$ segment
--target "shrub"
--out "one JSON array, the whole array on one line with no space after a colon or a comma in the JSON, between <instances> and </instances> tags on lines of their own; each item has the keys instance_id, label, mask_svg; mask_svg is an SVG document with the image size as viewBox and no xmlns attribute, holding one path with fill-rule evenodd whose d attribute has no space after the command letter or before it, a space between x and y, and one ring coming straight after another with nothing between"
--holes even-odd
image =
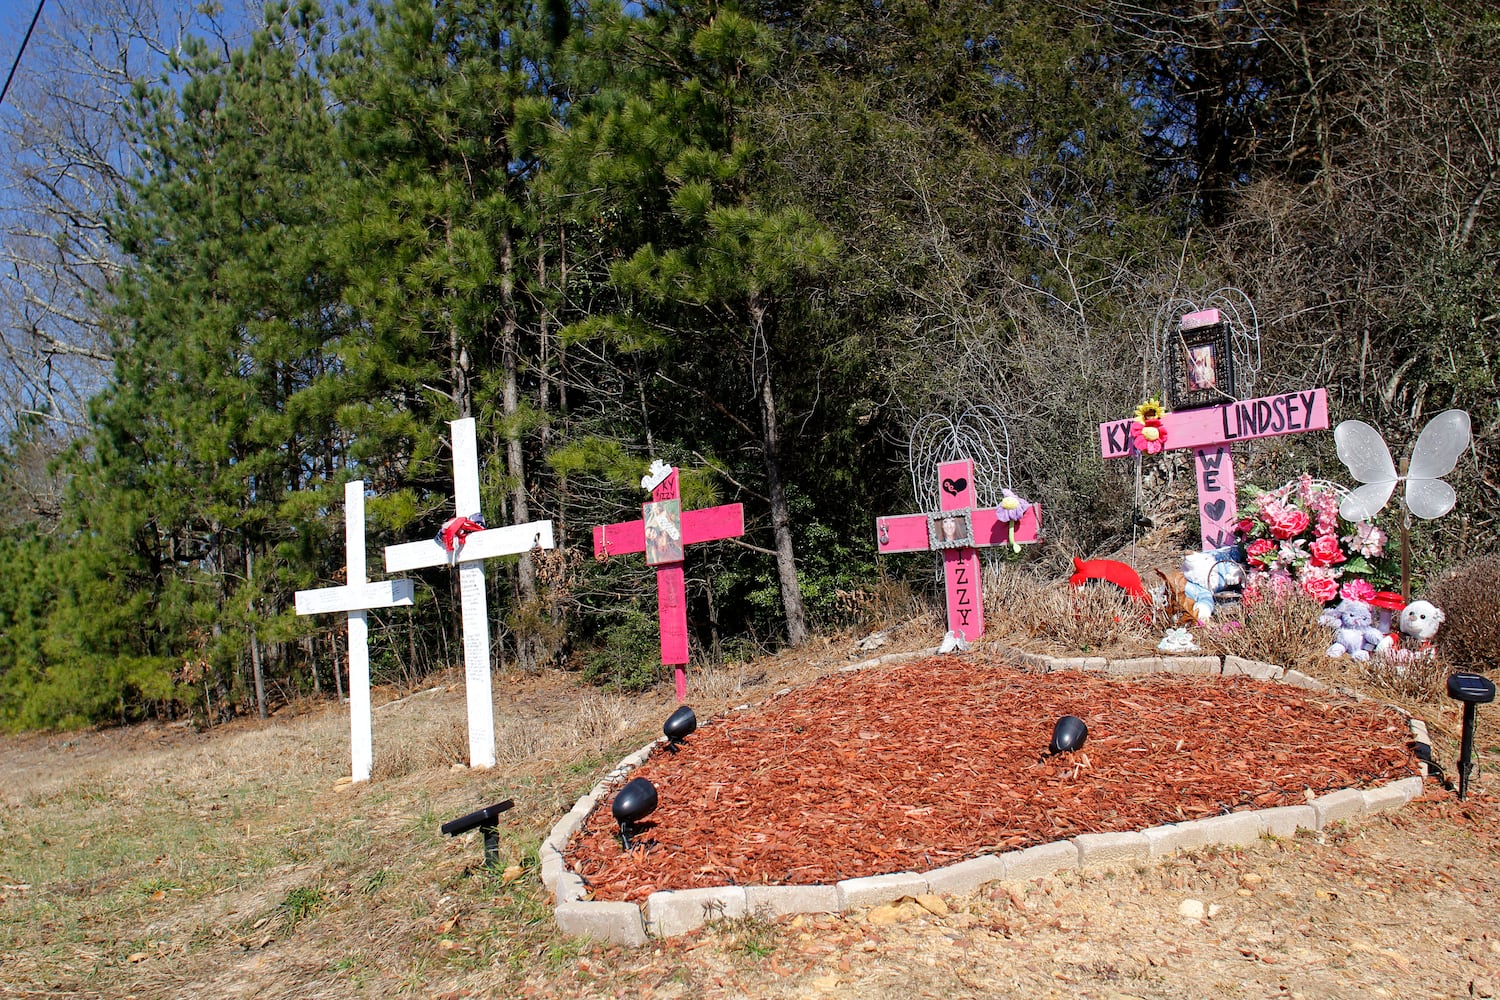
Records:
<instances>
[{"instance_id":1,"label":"shrub","mask_svg":"<svg viewBox=\"0 0 1500 1000\"><path fill-rule=\"evenodd\" d=\"M1450 568L1429 589L1426 599L1444 611L1445 619L1434 640L1439 655L1447 665L1455 669L1473 671L1493 670L1500 666L1500 555L1488 554L1464 561Z\"/></svg>"},{"instance_id":2,"label":"shrub","mask_svg":"<svg viewBox=\"0 0 1500 1000\"><path fill-rule=\"evenodd\" d=\"M1257 660L1291 668L1298 668L1317 662L1326 652L1333 639L1333 631L1317 623L1323 606L1297 589L1282 594L1244 601L1237 610L1227 607L1215 614L1199 641L1208 652Z\"/></svg>"}]
</instances>

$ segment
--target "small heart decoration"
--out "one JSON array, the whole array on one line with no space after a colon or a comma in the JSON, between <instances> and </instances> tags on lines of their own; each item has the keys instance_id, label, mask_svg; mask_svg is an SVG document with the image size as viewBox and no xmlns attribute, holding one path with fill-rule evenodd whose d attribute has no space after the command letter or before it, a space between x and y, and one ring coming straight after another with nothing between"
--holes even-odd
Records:
<instances>
[{"instance_id":1,"label":"small heart decoration","mask_svg":"<svg viewBox=\"0 0 1500 1000\"><path fill-rule=\"evenodd\" d=\"M1223 498L1203 504L1203 511L1211 521L1217 521L1223 516L1226 506L1226 502Z\"/></svg>"},{"instance_id":2,"label":"small heart decoration","mask_svg":"<svg viewBox=\"0 0 1500 1000\"><path fill-rule=\"evenodd\" d=\"M968 486L968 480L964 477L947 478L942 481L942 487L945 492L952 496L957 496L963 492Z\"/></svg>"}]
</instances>

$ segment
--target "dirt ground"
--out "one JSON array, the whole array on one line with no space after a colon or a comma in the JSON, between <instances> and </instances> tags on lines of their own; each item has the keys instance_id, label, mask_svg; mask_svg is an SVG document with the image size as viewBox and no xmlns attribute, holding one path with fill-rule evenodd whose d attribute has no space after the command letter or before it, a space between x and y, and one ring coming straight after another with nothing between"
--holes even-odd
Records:
<instances>
[{"instance_id":1,"label":"dirt ground","mask_svg":"<svg viewBox=\"0 0 1500 1000\"><path fill-rule=\"evenodd\" d=\"M462 679L394 701L377 695L375 781L352 788L347 781L347 717L338 705L309 706L202 734L175 725L0 739L0 997L385 997L896 998L1017 997L1493 997L1500 994L1500 711L1481 709L1481 771L1465 803L1430 780L1425 796L1396 813L1244 850L1207 851L1135 868L999 884L975 896L905 902L847 915L725 921L686 936L627 951L564 938L555 931L535 863L535 847L558 816L617 758L649 739L671 707L669 688L629 699L598 695L557 674L505 678L497 687L498 767L485 773L453 766L462 753ZM869 654L846 643L823 642L810 655L761 661L690 681L700 715L756 700ZM439 822L503 796L518 802L502 828L503 877L480 870L477 840L439 836ZM1440 760L1455 758L1456 715L1436 704L1428 712Z\"/></svg>"}]
</instances>

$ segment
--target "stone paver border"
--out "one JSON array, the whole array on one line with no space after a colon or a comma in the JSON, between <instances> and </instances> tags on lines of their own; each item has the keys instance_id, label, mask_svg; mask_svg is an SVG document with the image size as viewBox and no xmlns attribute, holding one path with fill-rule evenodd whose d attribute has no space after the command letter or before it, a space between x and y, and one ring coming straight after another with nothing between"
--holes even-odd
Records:
<instances>
[{"instance_id":1,"label":"stone paver border","mask_svg":"<svg viewBox=\"0 0 1500 1000\"><path fill-rule=\"evenodd\" d=\"M718 918L845 912L927 894L964 895L996 881L1025 881L1074 870L1144 863L1182 851L1214 846L1250 846L1264 836L1291 837L1299 830L1318 831L1337 823L1398 808L1422 793L1422 776L1413 776L1370 789L1343 789L1315 798L1307 804L1239 812L1130 832L1091 834L996 855L983 855L927 872L905 872L845 880L832 885L770 886L732 886L654 892L642 907L630 902L587 901L584 880L567 868L562 853L594 808L663 742L663 736L623 759L553 827L539 849L542 883L553 892L557 925L564 933L631 947L645 945L653 938L683 934ZM1095 657L1058 658L1006 647L999 651L1013 662L1038 672L1078 669L1127 676L1161 673L1246 677L1276 681L1311 690L1329 690L1324 682L1295 670L1233 656L1168 656L1126 659ZM886 664L937 655L936 647L912 652L890 654L840 668L840 672L854 672ZM1429 743L1425 723L1393 705L1407 720L1414 743Z\"/></svg>"}]
</instances>

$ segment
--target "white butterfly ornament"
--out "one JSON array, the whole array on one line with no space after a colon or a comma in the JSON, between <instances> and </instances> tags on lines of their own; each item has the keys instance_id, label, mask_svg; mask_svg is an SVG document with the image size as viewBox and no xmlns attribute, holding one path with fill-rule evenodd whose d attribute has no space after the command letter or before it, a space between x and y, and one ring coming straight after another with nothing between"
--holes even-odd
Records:
<instances>
[{"instance_id":1,"label":"white butterfly ornament","mask_svg":"<svg viewBox=\"0 0 1500 1000\"><path fill-rule=\"evenodd\" d=\"M1452 470L1470 442L1470 419L1466 410L1452 409L1438 414L1423 428L1416 441L1405 475L1399 475L1388 447L1378 431L1362 421L1352 420L1341 422L1334 431L1338 457L1357 481L1363 484L1346 495L1340 503L1339 512L1346 521L1370 521L1387 505L1399 480L1406 480L1404 503L1410 513L1424 519L1435 519L1449 512L1456 503L1456 492L1441 478Z\"/></svg>"}]
</instances>

